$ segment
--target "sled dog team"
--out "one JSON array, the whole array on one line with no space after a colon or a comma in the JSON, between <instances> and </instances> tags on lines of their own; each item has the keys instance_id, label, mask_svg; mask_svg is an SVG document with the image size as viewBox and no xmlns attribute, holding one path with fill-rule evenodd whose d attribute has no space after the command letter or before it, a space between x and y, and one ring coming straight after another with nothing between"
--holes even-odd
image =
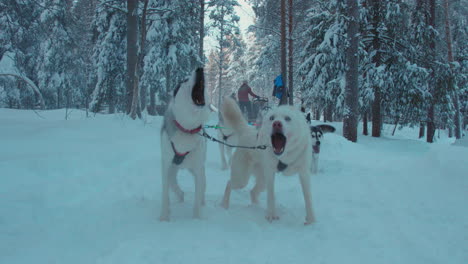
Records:
<instances>
[{"instance_id":1,"label":"sled dog team","mask_svg":"<svg viewBox=\"0 0 468 264\"><path fill-rule=\"evenodd\" d=\"M220 144L221 161L223 170L230 167L230 178L227 182L221 206L228 209L231 190L244 188L252 175L256 178L255 185L250 192L250 197L253 204L258 203L258 195L266 189L267 193L267 203L266 218L269 222L280 219L276 209L275 192L275 173L281 173L286 176L299 175L305 206L305 225L315 222L314 213L312 207L312 197L310 189L310 175L317 172L318 158L320 150L320 141L324 133L335 131L333 127L328 125L310 126L310 114L306 119L302 112L290 106L281 106L274 108L263 114L263 119L260 128L249 126L236 102L227 96L220 107L221 121L218 131L218 138L231 145L250 147L261 146L266 146L266 149L245 148L237 147L232 155L232 148ZM209 105L206 101L207 95L205 85L203 68L198 68L190 77L179 85L174 91L173 97L165 114L161 131L162 174L162 199L160 221L166 221L170 220L170 205L169 190L172 190L179 201L184 201L184 194L177 183L177 174L180 169L187 169L194 175L195 183L195 191L193 211L193 217L198 219L201 215L201 208L205 202L206 179L205 174L205 164L207 147L205 138L201 136L205 124L208 120L211 111ZM226 161L225 154L229 157Z\"/></svg>"}]
</instances>

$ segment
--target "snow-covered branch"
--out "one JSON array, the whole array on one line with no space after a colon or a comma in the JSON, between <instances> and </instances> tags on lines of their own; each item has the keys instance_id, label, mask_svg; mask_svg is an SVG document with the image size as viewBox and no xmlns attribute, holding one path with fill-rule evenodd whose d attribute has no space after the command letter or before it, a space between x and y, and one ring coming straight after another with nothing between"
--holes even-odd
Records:
<instances>
[{"instance_id":1,"label":"snow-covered branch","mask_svg":"<svg viewBox=\"0 0 468 264\"><path fill-rule=\"evenodd\" d=\"M44 100L42 94L39 89L34 83L31 79L27 78L27 77L12 73L0 73L0 77L2 76L9 77L7 76L14 77L21 80L27 84L32 88L32 90L36 95L39 99L40 104L42 109L45 109L45 105Z\"/></svg>"}]
</instances>

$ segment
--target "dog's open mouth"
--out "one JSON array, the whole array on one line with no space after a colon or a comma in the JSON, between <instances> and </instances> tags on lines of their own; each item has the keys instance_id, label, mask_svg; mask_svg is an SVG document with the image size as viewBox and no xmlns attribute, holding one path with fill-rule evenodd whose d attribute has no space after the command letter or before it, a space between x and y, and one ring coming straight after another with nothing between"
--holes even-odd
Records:
<instances>
[{"instance_id":1,"label":"dog's open mouth","mask_svg":"<svg viewBox=\"0 0 468 264\"><path fill-rule=\"evenodd\" d=\"M192 99L195 105L200 106L204 106L205 104L204 91L204 77L203 68L198 68L196 71L196 78L195 83L192 89Z\"/></svg>"},{"instance_id":2,"label":"dog's open mouth","mask_svg":"<svg viewBox=\"0 0 468 264\"><path fill-rule=\"evenodd\" d=\"M317 153L316 154L320 153L320 146L316 145L313 145L313 153Z\"/></svg>"},{"instance_id":3,"label":"dog's open mouth","mask_svg":"<svg viewBox=\"0 0 468 264\"><path fill-rule=\"evenodd\" d=\"M286 143L286 138L283 133L279 132L275 132L275 133L271 135L271 140L273 148L274 153L277 155L281 155L284 151Z\"/></svg>"}]
</instances>

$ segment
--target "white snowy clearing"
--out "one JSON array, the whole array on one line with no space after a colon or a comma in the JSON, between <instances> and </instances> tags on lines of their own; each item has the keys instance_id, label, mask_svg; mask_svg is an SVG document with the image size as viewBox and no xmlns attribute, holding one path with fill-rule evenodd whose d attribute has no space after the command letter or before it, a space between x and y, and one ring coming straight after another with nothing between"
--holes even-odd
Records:
<instances>
[{"instance_id":1,"label":"white snowy clearing","mask_svg":"<svg viewBox=\"0 0 468 264\"><path fill-rule=\"evenodd\" d=\"M396 137L385 136L379 139L361 136L357 144L348 142L341 135L341 124L336 123L338 134L328 134L323 142L319 173L312 178L313 205L318 222L310 226L303 225L305 215L298 177L277 177L276 189L280 220L271 224L264 219L265 193L261 195L259 206L249 205L248 189L233 192L230 209L226 210L219 206L229 172L221 171L218 146L209 141L208 146L206 203L201 220L191 219L194 192L192 176L185 170L178 177L186 196L184 204L171 200L172 222L159 222L160 196L160 155L173 155L159 152L160 117L148 117L146 122L132 121L120 115L99 115L86 119L83 112L74 109L69 120L64 120L64 110L39 112L43 119L31 111L0 109L0 263L171 263L235 264L244 263L412 263L440 263L461 264L468 263L468 147L452 145L443 131L437 143L431 145L416 139L417 131L409 128L397 131ZM386 127L384 134L388 135L392 127Z\"/></svg>"}]
</instances>

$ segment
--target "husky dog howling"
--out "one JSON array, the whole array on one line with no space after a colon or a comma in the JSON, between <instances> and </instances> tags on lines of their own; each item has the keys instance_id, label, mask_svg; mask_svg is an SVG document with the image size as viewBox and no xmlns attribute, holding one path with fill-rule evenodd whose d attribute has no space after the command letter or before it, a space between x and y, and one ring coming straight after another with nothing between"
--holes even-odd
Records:
<instances>
[{"instance_id":1,"label":"husky dog howling","mask_svg":"<svg viewBox=\"0 0 468 264\"><path fill-rule=\"evenodd\" d=\"M192 73L190 77L179 85L174 91L173 97L166 111L161 129L162 183L162 201L160 219L162 221L169 221L170 217L170 208L169 189L172 189L180 202L184 201L184 193L180 188L177 181L177 174L180 169L188 169L193 175L195 179L195 194L193 212L193 218L200 218L200 213L201 207L204 203L204 199L206 186L205 167L206 153L206 139L199 135L209 117L210 109L207 103L207 94L205 89L204 74L203 68L199 68Z\"/></svg>"}]
</instances>

